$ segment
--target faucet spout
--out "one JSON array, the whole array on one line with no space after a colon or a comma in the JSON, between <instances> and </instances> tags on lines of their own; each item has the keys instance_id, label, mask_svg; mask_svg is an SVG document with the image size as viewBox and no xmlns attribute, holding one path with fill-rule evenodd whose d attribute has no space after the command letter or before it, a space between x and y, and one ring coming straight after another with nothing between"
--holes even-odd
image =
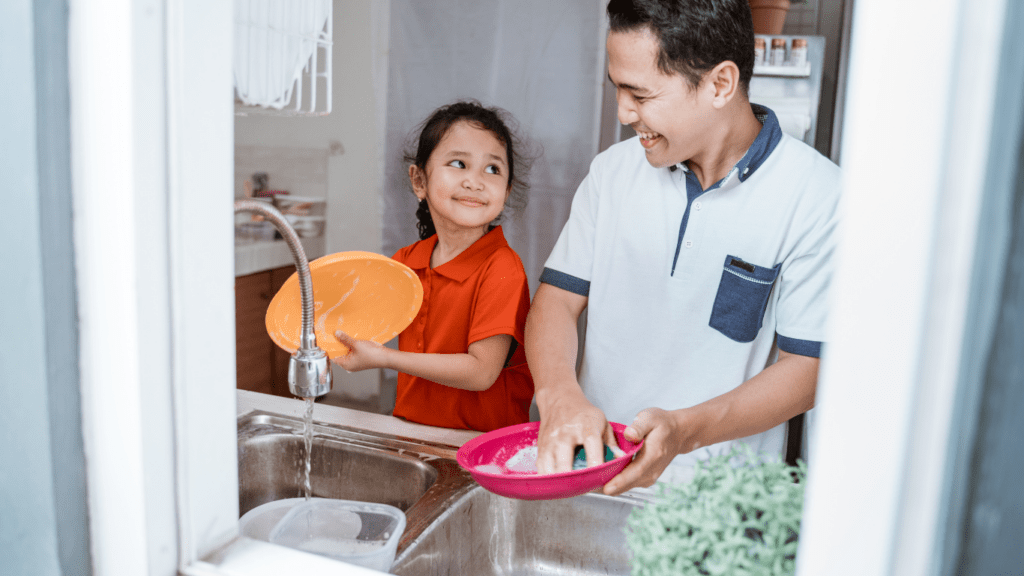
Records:
<instances>
[{"instance_id":1,"label":"faucet spout","mask_svg":"<svg viewBox=\"0 0 1024 576\"><path fill-rule=\"evenodd\" d=\"M299 281L302 312L302 317L299 348L292 354L289 364L288 377L289 389L292 394L304 398L318 397L330 391L332 384L330 365L327 353L317 346L314 330L314 307L312 283L308 260L297 234L281 213L275 208L260 201L243 199L234 201L234 212L253 212L262 216L274 226L287 243L295 262Z\"/></svg>"}]
</instances>

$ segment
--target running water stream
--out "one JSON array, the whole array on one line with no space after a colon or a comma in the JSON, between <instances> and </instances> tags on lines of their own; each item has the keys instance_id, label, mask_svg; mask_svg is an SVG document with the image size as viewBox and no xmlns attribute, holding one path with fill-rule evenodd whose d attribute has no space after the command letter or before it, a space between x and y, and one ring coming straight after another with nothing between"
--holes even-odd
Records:
<instances>
[{"instance_id":1,"label":"running water stream","mask_svg":"<svg viewBox=\"0 0 1024 576\"><path fill-rule=\"evenodd\" d=\"M315 400L314 398L305 398L306 406L304 416L304 427L303 431L304 439L304 455L305 459L304 464L304 480L303 487L305 500L309 501L312 495L310 475L311 469L311 454L313 435L313 428L312 417Z\"/></svg>"}]
</instances>

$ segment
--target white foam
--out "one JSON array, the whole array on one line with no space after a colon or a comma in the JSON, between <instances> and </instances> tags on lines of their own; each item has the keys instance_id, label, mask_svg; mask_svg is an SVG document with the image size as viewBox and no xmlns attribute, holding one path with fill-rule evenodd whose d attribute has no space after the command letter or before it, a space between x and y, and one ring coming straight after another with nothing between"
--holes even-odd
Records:
<instances>
[{"instance_id":1,"label":"white foam","mask_svg":"<svg viewBox=\"0 0 1024 576\"><path fill-rule=\"evenodd\" d=\"M523 473L537 473L538 446L534 445L525 447L519 451L508 460L504 466L511 471Z\"/></svg>"}]
</instances>

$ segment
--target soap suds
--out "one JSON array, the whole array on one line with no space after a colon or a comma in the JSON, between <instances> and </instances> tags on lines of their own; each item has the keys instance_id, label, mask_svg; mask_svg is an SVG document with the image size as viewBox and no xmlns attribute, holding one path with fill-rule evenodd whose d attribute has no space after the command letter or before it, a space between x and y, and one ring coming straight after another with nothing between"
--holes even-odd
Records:
<instances>
[{"instance_id":1,"label":"soap suds","mask_svg":"<svg viewBox=\"0 0 1024 576\"><path fill-rule=\"evenodd\" d=\"M525 447L517 452L506 462L505 467L512 472L537 474L537 469L538 447L534 445Z\"/></svg>"}]
</instances>

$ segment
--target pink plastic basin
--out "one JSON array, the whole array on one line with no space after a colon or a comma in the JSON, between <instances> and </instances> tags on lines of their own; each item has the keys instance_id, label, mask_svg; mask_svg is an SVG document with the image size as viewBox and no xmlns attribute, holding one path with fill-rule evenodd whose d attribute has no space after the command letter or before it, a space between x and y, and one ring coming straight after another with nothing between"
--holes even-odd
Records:
<instances>
[{"instance_id":1,"label":"pink plastic basin","mask_svg":"<svg viewBox=\"0 0 1024 576\"><path fill-rule=\"evenodd\" d=\"M619 448L626 454L593 467L561 473L543 475L508 471L504 464L523 448L536 445L539 427L538 421L498 429L479 436L465 443L457 452L457 461L484 488L498 495L525 500L542 500L566 498L580 495L602 486L623 470L643 444L634 443L624 437L623 432L626 426L618 423L611 423Z\"/></svg>"}]
</instances>

